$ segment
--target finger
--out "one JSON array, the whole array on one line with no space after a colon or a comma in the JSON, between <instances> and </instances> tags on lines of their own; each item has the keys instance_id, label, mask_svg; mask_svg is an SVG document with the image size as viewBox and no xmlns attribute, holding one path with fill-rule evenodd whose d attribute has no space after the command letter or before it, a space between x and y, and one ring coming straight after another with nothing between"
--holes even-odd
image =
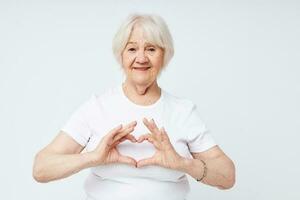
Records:
<instances>
[{"instance_id":1,"label":"finger","mask_svg":"<svg viewBox=\"0 0 300 200\"><path fill-rule=\"evenodd\" d=\"M115 142L110 146L114 147L120 144L122 142L120 140Z\"/></svg>"},{"instance_id":2,"label":"finger","mask_svg":"<svg viewBox=\"0 0 300 200\"><path fill-rule=\"evenodd\" d=\"M169 137L164 127L163 127L159 130L161 130L163 140L169 140Z\"/></svg>"},{"instance_id":3,"label":"finger","mask_svg":"<svg viewBox=\"0 0 300 200\"><path fill-rule=\"evenodd\" d=\"M137 125L137 121L133 121L123 126L123 130L124 130L131 127L135 127Z\"/></svg>"},{"instance_id":4,"label":"finger","mask_svg":"<svg viewBox=\"0 0 300 200\"><path fill-rule=\"evenodd\" d=\"M150 165L155 165L155 161L154 157L150 157L152 158L148 158L140 160L137 162L137 168L138 168Z\"/></svg>"},{"instance_id":5,"label":"finger","mask_svg":"<svg viewBox=\"0 0 300 200\"><path fill-rule=\"evenodd\" d=\"M120 132L116 135L115 136L113 139L113 144L116 140L117 141L129 134L134 130L134 127L130 127L126 129L125 130Z\"/></svg>"},{"instance_id":6,"label":"finger","mask_svg":"<svg viewBox=\"0 0 300 200\"><path fill-rule=\"evenodd\" d=\"M138 139L137 142L140 143L147 139L148 137L152 137L152 135L150 134L143 134L145 135L141 135Z\"/></svg>"},{"instance_id":7,"label":"finger","mask_svg":"<svg viewBox=\"0 0 300 200\"><path fill-rule=\"evenodd\" d=\"M109 131L108 136L111 138L115 136L123 127L123 125L121 124L116 127Z\"/></svg>"},{"instance_id":8,"label":"finger","mask_svg":"<svg viewBox=\"0 0 300 200\"><path fill-rule=\"evenodd\" d=\"M162 141L162 132L161 131L157 126L153 118L152 120L151 118L150 122L150 126L155 133L155 137L159 140L157 141Z\"/></svg>"},{"instance_id":9,"label":"finger","mask_svg":"<svg viewBox=\"0 0 300 200\"><path fill-rule=\"evenodd\" d=\"M143 122L146 127L147 127L150 132L153 132L150 122L145 118L143 118Z\"/></svg>"},{"instance_id":10,"label":"finger","mask_svg":"<svg viewBox=\"0 0 300 200\"><path fill-rule=\"evenodd\" d=\"M153 119L150 121L149 121L145 118L144 117L143 122L150 132L154 134L159 134L159 131L155 123ZM152 120L153 122L151 122ZM154 122L154 124L152 123Z\"/></svg>"},{"instance_id":11,"label":"finger","mask_svg":"<svg viewBox=\"0 0 300 200\"><path fill-rule=\"evenodd\" d=\"M111 146L115 147L116 146L120 144L120 143L126 141L124 140L129 140L134 143L137 142L137 141L133 135L126 135L121 138L120 139L116 138L112 139L111 144L112 142Z\"/></svg>"},{"instance_id":12,"label":"finger","mask_svg":"<svg viewBox=\"0 0 300 200\"><path fill-rule=\"evenodd\" d=\"M134 128L137 124L137 122L135 121L133 121L128 124L124 126L122 126L122 129L118 129L118 131L113 133L114 134L110 134L110 137L113 138L113 142L115 142L115 139L116 135L117 135L125 131L127 131L132 128Z\"/></svg>"},{"instance_id":13,"label":"finger","mask_svg":"<svg viewBox=\"0 0 300 200\"><path fill-rule=\"evenodd\" d=\"M160 131L155 122L153 118L150 120L150 125L156 132L160 132Z\"/></svg>"},{"instance_id":14,"label":"finger","mask_svg":"<svg viewBox=\"0 0 300 200\"><path fill-rule=\"evenodd\" d=\"M161 143L156 140L152 137L148 137L150 138L147 138L147 141L154 145L154 146L156 149L160 149Z\"/></svg>"},{"instance_id":15,"label":"finger","mask_svg":"<svg viewBox=\"0 0 300 200\"><path fill-rule=\"evenodd\" d=\"M116 146L125 141L125 140L129 140L125 135L125 137L122 138L114 142L111 146L115 147ZM131 141L133 143L137 142L136 141L136 140L133 136L133 139L129 141Z\"/></svg>"},{"instance_id":16,"label":"finger","mask_svg":"<svg viewBox=\"0 0 300 200\"><path fill-rule=\"evenodd\" d=\"M118 132L123 131L131 127L135 127L137 124L137 122L135 121L130 122L129 124L123 125L121 124L116 127L109 132L110 137L114 137L117 133L118 135Z\"/></svg>"},{"instance_id":17,"label":"finger","mask_svg":"<svg viewBox=\"0 0 300 200\"><path fill-rule=\"evenodd\" d=\"M128 156L126 156L120 155L119 160L118 158L118 162L131 165L136 166L136 162L137 164L136 160Z\"/></svg>"},{"instance_id":18,"label":"finger","mask_svg":"<svg viewBox=\"0 0 300 200\"><path fill-rule=\"evenodd\" d=\"M107 145L109 147L114 143L113 138L116 134L117 135L122 128L124 126L121 124L111 130L109 132L103 139L104 141Z\"/></svg>"},{"instance_id":19,"label":"finger","mask_svg":"<svg viewBox=\"0 0 300 200\"><path fill-rule=\"evenodd\" d=\"M161 142L156 139L152 134L146 134L141 136L140 136L137 141L139 143L144 142L142 141L146 140L152 144L153 144L156 149L160 149L161 147Z\"/></svg>"},{"instance_id":20,"label":"finger","mask_svg":"<svg viewBox=\"0 0 300 200\"><path fill-rule=\"evenodd\" d=\"M137 142L136 138L132 135L130 135L130 134L125 136L119 140L120 142L120 143L126 140L129 140L134 143Z\"/></svg>"},{"instance_id":21,"label":"finger","mask_svg":"<svg viewBox=\"0 0 300 200\"><path fill-rule=\"evenodd\" d=\"M137 142L136 138L132 135L130 134L128 135L127 135L124 137L128 140L129 140L134 143Z\"/></svg>"}]
</instances>

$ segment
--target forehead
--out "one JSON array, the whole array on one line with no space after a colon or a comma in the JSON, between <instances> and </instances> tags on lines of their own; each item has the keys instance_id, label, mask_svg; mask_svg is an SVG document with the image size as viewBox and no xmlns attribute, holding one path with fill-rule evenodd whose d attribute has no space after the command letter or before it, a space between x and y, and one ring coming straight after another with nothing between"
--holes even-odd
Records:
<instances>
[{"instance_id":1,"label":"forehead","mask_svg":"<svg viewBox=\"0 0 300 200\"><path fill-rule=\"evenodd\" d=\"M132 30L128 39L127 44L137 44L154 45L158 45L155 39L155 36L152 34L146 31L143 27L135 25Z\"/></svg>"}]
</instances>

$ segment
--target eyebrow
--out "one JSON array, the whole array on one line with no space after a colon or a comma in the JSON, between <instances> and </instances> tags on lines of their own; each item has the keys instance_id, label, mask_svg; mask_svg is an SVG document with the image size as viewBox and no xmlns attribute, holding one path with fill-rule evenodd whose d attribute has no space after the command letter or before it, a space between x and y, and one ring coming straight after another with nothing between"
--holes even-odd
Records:
<instances>
[{"instance_id":1,"label":"eyebrow","mask_svg":"<svg viewBox=\"0 0 300 200\"><path fill-rule=\"evenodd\" d=\"M147 46L157 46L157 45L147 42L144 44ZM137 44L137 42L135 42L129 41L126 45L126 46L130 44Z\"/></svg>"},{"instance_id":2,"label":"eyebrow","mask_svg":"<svg viewBox=\"0 0 300 200\"><path fill-rule=\"evenodd\" d=\"M136 44L138 42L129 42L126 44Z\"/></svg>"}]
</instances>

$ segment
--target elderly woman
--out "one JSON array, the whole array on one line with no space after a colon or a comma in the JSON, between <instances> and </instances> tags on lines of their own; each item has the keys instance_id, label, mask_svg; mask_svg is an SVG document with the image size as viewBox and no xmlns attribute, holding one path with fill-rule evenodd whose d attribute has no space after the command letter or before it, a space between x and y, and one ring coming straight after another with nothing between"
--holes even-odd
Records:
<instances>
[{"instance_id":1,"label":"elderly woman","mask_svg":"<svg viewBox=\"0 0 300 200\"><path fill-rule=\"evenodd\" d=\"M85 189L88 199L114 200L131 199L155 199L184 200L189 190L189 184L186 174L203 183L222 189L230 189L235 183L235 173L234 164L217 145L199 117L195 104L188 100L174 96L159 87L157 82L157 78L173 56L173 49L172 38L166 25L162 18L152 15L131 15L121 26L113 41L113 51L126 76L125 81L121 84L111 88L100 95L93 95L75 111L53 141L36 155L33 170L33 177L39 182L47 182L67 177L87 168L91 169L85 183Z\"/></svg>"}]
</instances>

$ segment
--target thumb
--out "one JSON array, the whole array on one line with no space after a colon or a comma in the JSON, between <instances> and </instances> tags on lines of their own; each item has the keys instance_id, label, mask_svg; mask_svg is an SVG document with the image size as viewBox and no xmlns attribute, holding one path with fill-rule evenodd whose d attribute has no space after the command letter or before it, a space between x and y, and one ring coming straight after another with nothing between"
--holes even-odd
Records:
<instances>
[{"instance_id":1,"label":"thumb","mask_svg":"<svg viewBox=\"0 0 300 200\"><path fill-rule=\"evenodd\" d=\"M136 166L136 160L128 156L126 156L120 155L119 160L118 158L118 162L131 165Z\"/></svg>"},{"instance_id":2,"label":"thumb","mask_svg":"<svg viewBox=\"0 0 300 200\"><path fill-rule=\"evenodd\" d=\"M150 157L152 158L148 158L140 160L137 162L137 168L138 168L150 165L155 165L155 161L154 157Z\"/></svg>"}]
</instances>

